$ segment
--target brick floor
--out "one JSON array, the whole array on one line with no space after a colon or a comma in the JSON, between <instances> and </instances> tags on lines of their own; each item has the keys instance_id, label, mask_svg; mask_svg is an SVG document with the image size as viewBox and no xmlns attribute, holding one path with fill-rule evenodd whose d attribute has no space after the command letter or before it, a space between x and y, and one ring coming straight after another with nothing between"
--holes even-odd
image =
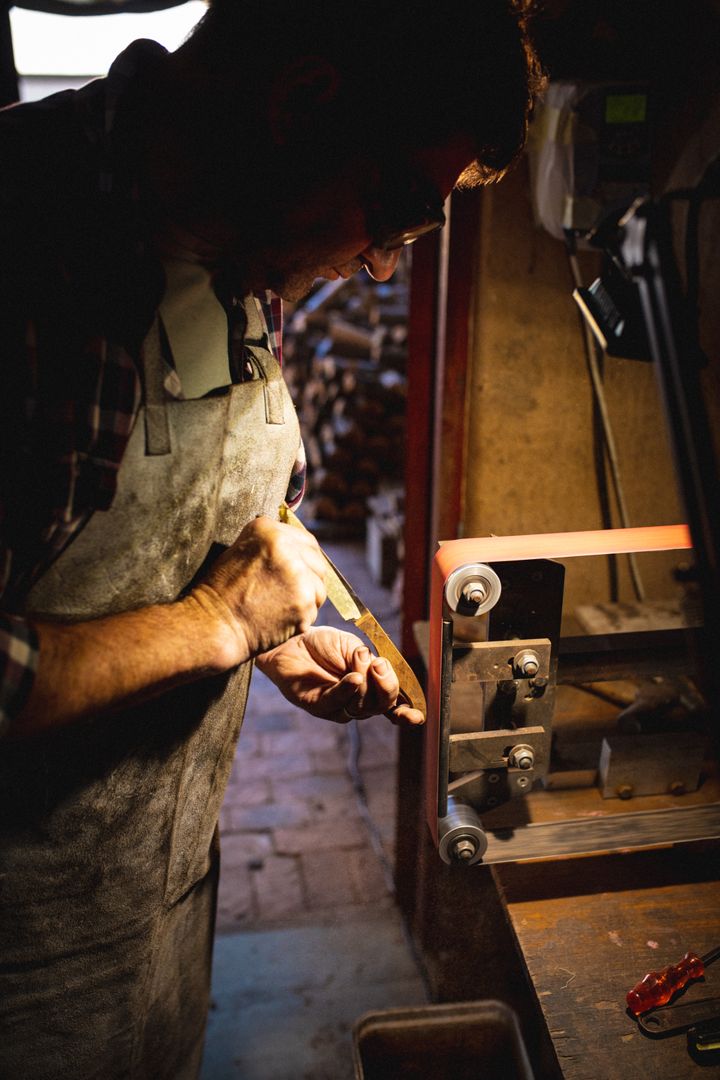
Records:
<instances>
[{"instance_id":1,"label":"brick floor","mask_svg":"<svg viewBox=\"0 0 720 1080\"><path fill-rule=\"evenodd\" d=\"M217 928L219 933L308 923L319 918L352 918L393 903L383 868L361 813L348 767L349 729L316 719L293 707L264 676L255 672L242 733L221 816L222 866ZM397 753L397 730L384 717L359 722L361 749L358 768L367 792L368 804L387 858L392 860L395 822L395 768ZM399 622L390 593L370 582L362 544L325 544L328 553L397 642ZM346 626L327 604L317 623Z\"/></svg>"}]
</instances>

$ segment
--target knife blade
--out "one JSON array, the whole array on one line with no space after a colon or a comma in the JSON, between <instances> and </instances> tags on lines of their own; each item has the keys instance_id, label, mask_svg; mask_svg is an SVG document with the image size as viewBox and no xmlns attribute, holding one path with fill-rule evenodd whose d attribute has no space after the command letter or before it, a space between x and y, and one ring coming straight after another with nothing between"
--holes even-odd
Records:
<instances>
[{"instance_id":1,"label":"knife blade","mask_svg":"<svg viewBox=\"0 0 720 1080\"><path fill-rule=\"evenodd\" d=\"M427 711L425 696L414 672L383 628L334 564L325 551L320 548L327 564L325 579L327 598L344 620L353 623L372 643L377 653L392 665L400 684L400 697L403 702L420 711L425 718ZM288 524L307 531L306 527L288 506L284 505L280 507L280 520Z\"/></svg>"}]
</instances>

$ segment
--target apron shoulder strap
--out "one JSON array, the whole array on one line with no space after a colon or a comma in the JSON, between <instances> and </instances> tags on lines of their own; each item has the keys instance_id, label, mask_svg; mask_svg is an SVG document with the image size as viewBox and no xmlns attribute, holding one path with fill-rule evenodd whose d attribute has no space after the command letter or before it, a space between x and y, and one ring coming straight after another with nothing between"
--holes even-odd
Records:
<instances>
[{"instance_id":1,"label":"apron shoulder strap","mask_svg":"<svg viewBox=\"0 0 720 1080\"><path fill-rule=\"evenodd\" d=\"M161 321L157 312L142 346L142 370L145 399L145 420L146 454L150 456L168 455L171 451L169 423L167 413L167 401L164 383L165 363L163 355Z\"/></svg>"},{"instance_id":2,"label":"apron shoulder strap","mask_svg":"<svg viewBox=\"0 0 720 1080\"><path fill-rule=\"evenodd\" d=\"M259 305L254 295L250 294L244 298L243 305L246 318L245 345L252 351L253 357L260 367L263 375L266 418L267 424L285 424L285 390L280 366L269 348L267 329L261 316Z\"/></svg>"}]
</instances>

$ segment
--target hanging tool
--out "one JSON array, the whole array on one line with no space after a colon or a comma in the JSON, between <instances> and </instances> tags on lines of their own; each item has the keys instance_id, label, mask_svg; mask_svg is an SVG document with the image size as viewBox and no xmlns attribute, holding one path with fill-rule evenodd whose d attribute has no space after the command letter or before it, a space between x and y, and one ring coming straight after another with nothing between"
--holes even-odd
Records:
<instances>
[{"instance_id":1,"label":"hanging tool","mask_svg":"<svg viewBox=\"0 0 720 1080\"><path fill-rule=\"evenodd\" d=\"M406 703L426 716L427 708L424 694L415 674L380 624L360 599L323 550L324 557L328 566L325 577L327 597L344 620L353 622L360 631L368 637L373 644L379 656L384 658L392 665L400 684L400 693L398 703ZM288 506L284 505L280 507L280 521L302 529L307 528Z\"/></svg>"},{"instance_id":2,"label":"hanging tool","mask_svg":"<svg viewBox=\"0 0 720 1080\"><path fill-rule=\"evenodd\" d=\"M706 967L720 956L720 945L701 957L690 951L677 963L655 972L650 972L634 987L626 994L626 1001L629 1011L637 1016L659 1006L665 1005L674 995L691 981L701 978L704 974Z\"/></svg>"}]
</instances>

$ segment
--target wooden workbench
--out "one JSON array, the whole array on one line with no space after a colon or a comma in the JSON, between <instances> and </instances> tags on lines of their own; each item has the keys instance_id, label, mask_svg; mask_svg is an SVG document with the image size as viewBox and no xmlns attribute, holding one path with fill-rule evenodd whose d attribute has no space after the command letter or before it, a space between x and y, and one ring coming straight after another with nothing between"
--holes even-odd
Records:
<instances>
[{"instance_id":1,"label":"wooden workbench","mask_svg":"<svg viewBox=\"0 0 720 1080\"><path fill-rule=\"evenodd\" d=\"M702 954L720 943L720 847L700 844L686 848L545 863L509 864L495 870L504 893L509 916L565 1080L675 1080L720 1074L718 1062L704 1068L690 1057L684 1034L656 1040L645 1036L625 1008L625 993L646 973L676 962L689 949ZM707 970L706 978L688 987L682 998L683 1002L720 996L720 964Z\"/></svg>"},{"instance_id":2,"label":"wooden workbench","mask_svg":"<svg viewBox=\"0 0 720 1080\"><path fill-rule=\"evenodd\" d=\"M414 923L433 988L440 1001L499 995L518 1011L538 1080L558 1080L551 1060L554 1050L563 1080L687 1080L720 1075L720 1064L699 1065L689 1054L684 1033L659 1040L647 1037L625 1008L625 995L646 973L676 962L689 950L702 954L720 944L720 841L704 841L614 854L498 864L484 869L443 867L429 842L421 836L418 866L402 865L413 885L412 904L403 905ZM589 829L595 820L631 810L659 810L720 799L720 778L714 773L705 777L701 789L675 796L657 795L628 800L603 799L597 786L538 791L484 815L485 826L524 816L524 823L587 817ZM616 729L617 708L570 687L559 687L552 729L567 762L582 771L596 754L600 738ZM523 978L514 983L509 944L503 941L501 923L493 913L493 899L509 920L518 955L538 1004L540 1035ZM690 986L676 1003L720 996L720 959L701 981ZM427 660L425 627L415 624L420 648ZM454 708L461 713L465 704L461 693L454 698ZM571 742L579 720L581 741Z\"/></svg>"}]
</instances>

